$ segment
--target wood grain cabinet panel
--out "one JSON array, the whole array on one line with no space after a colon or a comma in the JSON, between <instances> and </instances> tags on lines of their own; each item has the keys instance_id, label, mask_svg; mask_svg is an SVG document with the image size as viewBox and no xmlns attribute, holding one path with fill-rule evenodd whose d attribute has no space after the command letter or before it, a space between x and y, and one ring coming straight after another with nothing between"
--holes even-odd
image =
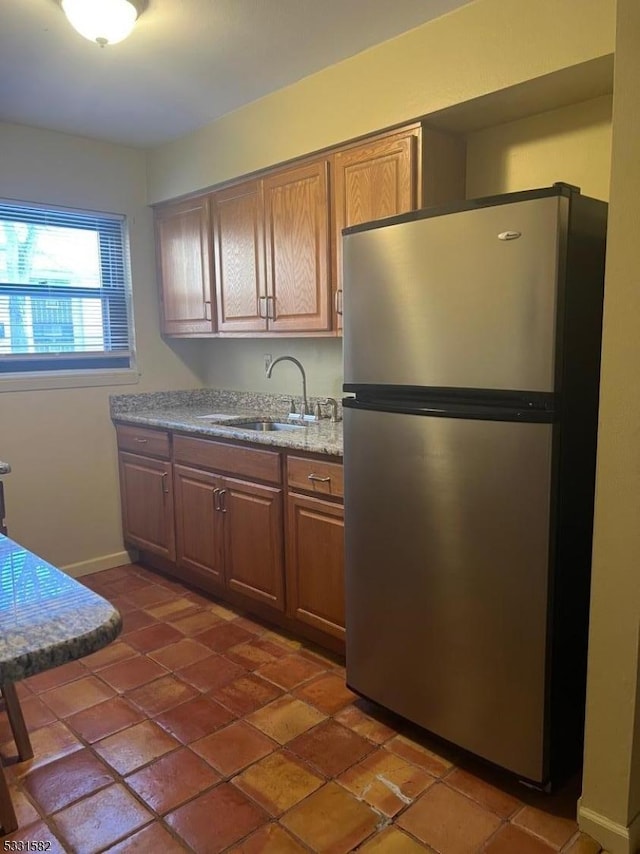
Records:
<instances>
[{"instance_id":1,"label":"wood grain cabinet panel","mask_svg":"<svg viewBox=\"0 0 640 854\"><path fill-rule=\"evenodd\" d=\"M119 453L119 467L122 510L123 532L125 541L141 549L175 561L174 509L172 468L170 463L124 452Z\"/></svg>"},{"instance_id":2,"label":"wood grain cabinet panel","mask_svg":"<svg viewBox=\"0 0 640 854\"><path fill-rule=\"evenodd\" d=\"M160 284L162 331L169 335L194 335L213 332L214 328L212 301L209 203L207 197L199 197L185 202L168 205L157 209L155 217L157 261Z\"/></svg>"},{"instance_id":3,"label":"wood grain cabinet panel","mask_svg":"<svg viewBox=\"0 0 640 854\"><path fill-rule=\"evenodd\" d=\"M342 464L327 461L289 455L287 459L287 482L290 490L308 492L323 497L344 498L344 469Z\"/></svg>"},{"instance_id":4,"label":"wood grain cabinet panel","mask_svg":"<svg viewBox=\"0 0 640 854\"><path fill-rule=\"evenodd\" d=\"M117 425L116 429L118 448L123 451L128 451L146 456L152 456L167 460L170 459L170 440L168 431L152 429L129 425Z\"/></svg>"},{"instance_id":5,"label":"wood grain cabinet panel","mask_svg":"<svg viewBox=\"0 0 640 854\"><path fill-rule=\"evenodd\" d=\"M269 304L269 329L275 331L294 332L324 331L329 329L331 321L330 306L329 261L328 161L323 159L303 166L276 172L263 179L265 226L267 299Z\"/></svg>"},{"instance_id":6,"label":"wood grain cabinet panel","mask_svg":"<svg viewBox=\"0 0 640 854\"><path fill-rule=\"evenodd\" d=\"M222 478L210 473L175 465L174 472L176 538L176 556L178 566L192 571L196 578L200 578L207 584L224 587L224 546L222 518L218 511L219 503L219 493L222 487Z\"/></svg>"},{"instance_id":7,"label":"wood grain cabinet panel","mask_svg":"<svg viewBox=\"0 0 640 854\"><path fill-rule=\"evenodd\" d=\"M214 592L220 592L224 587L252 598L280 611L284 610L283 490L180 465L174 465L177 565L184 570L187 578Z\"/></svg>"},{"instance_id":8,"label":"wood grain cabinet panel","mask_svg":"<svg viewBox=\"0 0 640 854\"><path fill-rule=\"evenodd\" d=\"M343 507L339 504L295 493L288 493L288 533L287 587L288 609L290 616L339 639L345 639L344 556L344 526Z\"/></svg>"},{"instance_id":9,"label":"wood grain cabinet panel","mask_svg":"<svg viewBox=\"0 0 640 854\"><path fill-rule=\"evenodd\" d=\"M234 479L225 478L222 498L225 530L225 565L226 581L229 588L280 610L284 610L284 560L282 490Z\"/></svg>"},{"instance_id":10,"label":"wood grain cabinet panel","mask_svg":"<svg viewBox=\"0 0 640 854\"><path fill-rule=\"evenodd\" d=\"M276 483L281 483L281 455L276 451L255 448L187 436L175 435L173 442L175 462L198 468L206 468L242 477Z\"/></svg>"},{"instance_id":11,"label":"wood grain cabinet panel","mask_svg":"<svg viewBox=\"0 0 640 854\"><path fill-rule=\"evenodd\" d=\"M219 332L235 332L264 331L267 327L267 308L264 275L264 249L263 230L262 183L254 179L214 193L211 198L215 266L217 325Z\"/></svg>"}]
</instances>

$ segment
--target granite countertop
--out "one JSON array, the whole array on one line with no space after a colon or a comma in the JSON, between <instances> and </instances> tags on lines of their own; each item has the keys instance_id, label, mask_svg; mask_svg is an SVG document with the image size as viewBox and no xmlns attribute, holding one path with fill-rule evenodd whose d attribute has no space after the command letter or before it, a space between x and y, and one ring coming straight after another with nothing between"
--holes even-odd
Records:
<instances>
[{"instance_id":1,"label":"granite countertop","mask_svg":"<svg viewBox=\"0 0 640 854\"><path fill-rule=\"evenodd\" d=\"M0 536L0 684L19 680L95 652L113 641L121 631L122 621L119 612L102 597L5 536Z\"/></svg>"},{"instance_id":2,"label":"granite countertop","mask_svg":"<svg viewBox=\"0 0 640 854\"><path fill-rule=\"evenodd\" d=\"M206 437L240 440L266 446L343 457L342 421L334 422L325 418L294 431L256 431L237 426L237 422L251 420L269 420L286 421L290 398L285 396L221 390L203 389L202 390L130 395L111 396L111 417L116 422L159 428ZM314 405L319 398L310 398L310 406ZM324 407L324 411L328 413L331 407ZM341 417L341 405L338 410Z\"/></svg>"},{"instance_id":3,"label":"granite countertop","mask_svg":"<svg viewBox=\"0 0 640 854\"><path fill-rule=\"evenodd\" d=\"M7 463L1 460L0 461L0 476L11 472L11 466Z\"/></svg>"}]
</instances>

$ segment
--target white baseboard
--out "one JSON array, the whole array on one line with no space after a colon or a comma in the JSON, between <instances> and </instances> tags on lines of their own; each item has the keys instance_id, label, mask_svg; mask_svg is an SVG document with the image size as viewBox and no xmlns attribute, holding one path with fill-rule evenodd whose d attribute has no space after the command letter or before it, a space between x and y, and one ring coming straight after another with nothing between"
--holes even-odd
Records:
<instances>
[{"instance_id":1,"label":"white baseboard","mask_svg":"<svg viewBox=\"0 0 640 854\"><path fill-rule=\"evenodd\" d=\"M64 572L72 577L76 578L93 573L127 564L135 562L137 558L137 552L124 550L115 553L61 567Z\"/></svg>"},{"instance_id":2,"label":"white baseboard","mask_svg":"<svg viewBox=\"0 0 640 854\"><path fill-rule=\"evenodd\" d=\"M628 827L621 825L586 807L582 807L581 798L578 803L578 822L580 830L591 836L599 842L607 854L635 854L640 844L640 815L636 816Z\"/></svg>"}]
</instances>

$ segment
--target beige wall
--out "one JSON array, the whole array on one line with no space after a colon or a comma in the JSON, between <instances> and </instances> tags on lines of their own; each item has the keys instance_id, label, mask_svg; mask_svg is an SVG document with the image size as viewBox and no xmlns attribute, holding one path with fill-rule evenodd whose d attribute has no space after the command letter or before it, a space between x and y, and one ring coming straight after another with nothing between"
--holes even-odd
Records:
<instances>
[{"instance_id":1,"label":"beige wall","mask_svg":"<svg viewBox=\"0 0 640 854\"><path fill-rule=\"evenodd\" d=\"M198 342L182 342L170 347L159 337L151 212L146 206L145 153L44 130L0 124L0 197L127 214L129 219L134 303L140 375L139 385L14 392L0 391L0 458L12 464L13 471L5 480L9 531L16 539L60 566L99 561L122 552L114 431L108 415L108 394L199 386L200 351Z\"/></svg>"},{"instance_id":2,"label":"beige wall","mask_svg":"<svg viewBox=\"0 0 640 854\"><path fill-rule=\"evenodd\" d=\"M635 852L640 843L640 732L638 635L640 619L640 341L638 326L640 315L640 111L640 4L635 0L618 0L618 13L614 91L611 196L606 274L604 328L592 589L584 785L580 812L582 826L599 837L614 854Z\"/></svg>"},{"instance_id":3,"label":"beige wall","mask_svg":"<svg viewBox=\"0 0 640 854\"><path fill-rule=\"evenodd\" d=\"M149 156L149 199L154 202L210 186L222 181L390 125L404 121L614 52L615 0L539 0L529 3L506 0L477 0L456 11L304 79L240 109L190 135L155 149Z\"/></svg>"},{"instance_id":4,"label":"beige wall","mask_svg":"<svg viewBox=\"0 0 640 854\"><path fill-rule=\"evenodd\" d=\"M342 390L342 339L310 339L279 338L275 339L250 339L218 340L202 343L205 356L204 377L206 385L242 390L299 395L301 391L301 380L299 370L289 363L276 366L271 379L266 378L264 367L264 354L270 354L274 359L281 355L293 355L301 361L307 374L308 394L312 396L327 396L340 397Z\"/></svg>"},{"instance_id":5,"label":"beige wall","mask_svg":"<svg viewBox=\"0 0 640 854\"><path fill-rule=\"evenodd\" d=\"M467 145L467 194L469 198L548 185L559 180L580 186L584 194L605 200L609 199L609 187L611 148L611 96L604 96L567 107L550 111L469 134Z\"/></svg>"}]
</instances>

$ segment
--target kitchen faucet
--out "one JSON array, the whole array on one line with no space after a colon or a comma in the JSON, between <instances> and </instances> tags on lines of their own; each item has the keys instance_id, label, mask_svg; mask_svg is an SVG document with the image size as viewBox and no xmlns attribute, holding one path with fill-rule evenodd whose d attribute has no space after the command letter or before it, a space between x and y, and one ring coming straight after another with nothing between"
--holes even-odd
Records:
<instances>
[{"instance_id":1,"label":"kitchen faucet","mask_svg":"<svg viewBox=\"0 0 640 854\"><path fill-rule=\"evenodd\" d=\"M278 362L285 361L290 361L298 367L301 373L302 379L302 396L303 394L302 418L309 417L309 408L307 396L306 374L301 362L294 357L287 355L277 357L277 358L271 362L266 372L267 378L271 378L273 369ZM293 404L291 408L293 411Z\"/></svg>"}]
</instances>

